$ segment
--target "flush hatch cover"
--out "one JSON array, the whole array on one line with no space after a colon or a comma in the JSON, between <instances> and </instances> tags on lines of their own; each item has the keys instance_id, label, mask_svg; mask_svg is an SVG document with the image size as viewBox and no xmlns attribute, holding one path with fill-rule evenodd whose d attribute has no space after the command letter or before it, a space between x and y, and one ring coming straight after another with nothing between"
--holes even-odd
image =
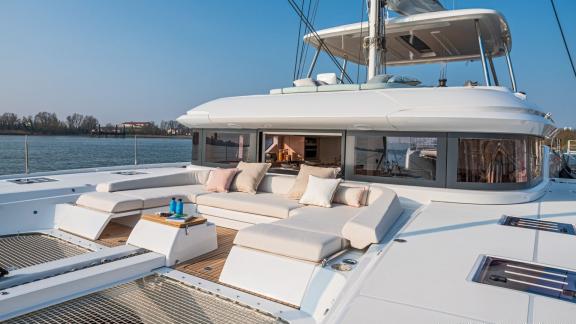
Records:
<instances>
[{"instance_id":1,"label":"flush hatch cover","mask_svg":"<svg viewBox=\"0 0 576 324\"><path fill-rule=\"evenodd\" d=\"M501 222L502 225L530 229L553 232L559 233L563 234L576 235L575 226L571 224L554 222L538 220L539 219L520 218L522 217L505 216Z\"/></svg>"},{"instance_id":2,"label":"flush hatch cover","mask_svg":"<svg viewBox=\"0 0 576 324\"><path fill-rule=\"evenodd\" d=\"M112 172L112 174L124 175L127 176L138 175L147 174L146 172L136 171L119 171L117 172Z\"/></svg>"},{"instance_id":3,"label":"flush hatch cover","mask_svg":"<svg viewBox=\"0 0 576 324\"><path fill-rule=\"evenodd\" d=\"M576 303L576 272L534 264L494 257L486 256L473 279L473 281L489 285L511 289Z\"/></svg>"},{"instance_id":4,"label":"flush hatch cover","mask_svg":"<svg viewBox=\"0 0 576 324\"><path fill-rule=\"evenodd\" d=\"M51 182L55 182L59 180L57 180L52 178L44 177L37 177L33 178L22 178L7 180L5 181L17 184L33 184Z\"/></svg>"}]
</instances>

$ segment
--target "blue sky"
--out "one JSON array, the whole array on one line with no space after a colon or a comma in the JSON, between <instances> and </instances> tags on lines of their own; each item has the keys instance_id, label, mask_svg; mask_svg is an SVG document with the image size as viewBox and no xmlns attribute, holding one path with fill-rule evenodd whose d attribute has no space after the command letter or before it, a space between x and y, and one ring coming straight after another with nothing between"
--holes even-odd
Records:
<instances>
[{"instance_id":1,"label":"blue sky","mask_svg":"<svg viewBox=\"0 0 576 324\"><path fill-rule=\"evenodd\" d=\"M173 119L198 104L218 97L266 93L272 88L287 86L291 83L297 37L298 20L286 0L223 1L175 0L0 0L0 113L8 111L24 114L33 114L39 111L54 111L62 118L73 112L94 115L103 122ZM512 56L520 89L545 112L551 112L559 126L576 126L576 80L572 74L548 0L455 0L456 8L492 8L501 11L507 19L513 35ZM360 21L360 0L323 0L315 24L317 29ZM576 56L576 0L556 0L572 53ZM460 85L467 79L482 81L479 63L460 63L448 65L449 84ZM439 64L392 71L417 77L427 84L434 84L439 77ZM336 70L324 56L316 71L332 71ZM504 60L498 58L499 75L507 82ZM453 0L443 0L445 5L451 9ZM350 72L355 75L356 67L351 65Z\"/></svg>"}]
</instances>

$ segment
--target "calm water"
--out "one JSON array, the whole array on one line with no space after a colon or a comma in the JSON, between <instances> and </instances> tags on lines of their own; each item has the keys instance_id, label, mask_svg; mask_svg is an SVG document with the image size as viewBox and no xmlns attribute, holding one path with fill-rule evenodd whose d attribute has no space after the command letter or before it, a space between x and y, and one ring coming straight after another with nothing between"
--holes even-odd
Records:
<instances>
[{"instance_id":1,"label":"calm water","mask_svg":"<svg viewBox=\"0 0 576 324\"><path fill-rule=\"evenodd\" d=\"M124 165L134 164L134 138L100 138L65 136L29 136L29 164L30 172L37 172L84 168ZM184 138L137 138L138 164L178 162L187 162L191 161L192 140ZM0 175L24 173L24 136L0 136Z\"/></svg>"}]
</instances>

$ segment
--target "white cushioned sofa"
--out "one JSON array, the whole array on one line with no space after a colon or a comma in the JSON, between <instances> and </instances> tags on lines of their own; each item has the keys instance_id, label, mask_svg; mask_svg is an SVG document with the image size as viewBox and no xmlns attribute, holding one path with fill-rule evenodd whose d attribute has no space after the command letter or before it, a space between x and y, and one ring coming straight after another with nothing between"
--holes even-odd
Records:
<instances>
[{"instance_id":1,"label":"white cushioned sofa","mask_svg":"<svg viewBox=\"0 0 576 324\"><path fill-rule=\"evenodd\" d=\"M217 193L205 191L204 186L209 174L210 170L189 170L177 173L140 179L117 181L99 184L94 192L83 194L78 198L74 207L76 211L75 215L67 215L68 219L78 216L78 211L82 209L108 216L100 226L105 227L111 219L128 215L134 215L167 206L173 196L189 204L194 204L196 210L217 225L240 230L233 244L243 247L311 262L319 262L346 248L364 249L371 244L380 242L384 236L401 214L403 210L395 192L382 186L346 181L339 185L346 187L365 187L367 192L360 208L336 203L330 208L301 205L295 200L286 197L296 178L290 175L267 174L259 185L257 194L239 192ZM75 228L67 228L65 221L59 228L73 232ZM102 229L93 233L101 233ZM84 233L76 233L85 237Z\"/></svg>"},{"instance_id":2,"label":"white cushioned sofa","mask_svg":"<svg viewBox=\"0 0 576 324\"><path fill-rule=\"evenodd\" d=\"M99 184L94 192L81 195L74 204L62 204L55 206L59 228L91 239L97 239L110 221L115 218L138 215L166 209L172 197L183 199L192 210L201 214L216 225L238 230L233 246L226 259L219 281L230 286L236 287L307 309L317 304L307 302L305 296L316 296L319 291L325 291L326 284L331 282L341 290L346 278L324 266L349 253L357 256L372 244L380 242L403 213L403 209L395 192L381 185L344 181L339 184L339 190L344 190L348 187L362 187L366 190L359 207L333 203L331 208L302 205L296 200L290 199L287 194L295 183L296 176L272 174L267 174L260 183L256 194L240 192L217 193L206 191L204 185L208 178L210 170L189 170L173 174L139 179L119 181Z\"/></svg>"}]
</instances>

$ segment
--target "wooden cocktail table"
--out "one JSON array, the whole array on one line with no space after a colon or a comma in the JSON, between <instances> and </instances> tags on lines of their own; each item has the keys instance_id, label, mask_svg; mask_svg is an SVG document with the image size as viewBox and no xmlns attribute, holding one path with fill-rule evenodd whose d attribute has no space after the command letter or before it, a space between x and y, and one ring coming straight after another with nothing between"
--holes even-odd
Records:
<instances>
[{"instance_id":1,"label":"wooden cocktail table","mask_svg":"<svg viewBox=\"0 0 576 324\"><path fill-rule=\"evenodd\" d=\"M199 215L185 222L174 222L158 215L143 215L134 228L128 239L127 244L141 247L162 254L166 256L166 266L171 266L191 259L217 249L217 240L216 227L213 223L207 222L206 218Z\"/></svg>"},{"instance_id":2,"label":"wooden cocktail table","mask_svg":"<svg viewBox=\"0 0 576 324\"><path fill-rule=\"evenodd\" d=\"M180 228L184 228L196 225L204 224L208 220L201 216L197 216L185 222L179 222L170 220L166 217L164 217L157 215L149 214L145 214L140 218L150 221L155 222L166 225Z\"/></svg>"}]
</instances>

